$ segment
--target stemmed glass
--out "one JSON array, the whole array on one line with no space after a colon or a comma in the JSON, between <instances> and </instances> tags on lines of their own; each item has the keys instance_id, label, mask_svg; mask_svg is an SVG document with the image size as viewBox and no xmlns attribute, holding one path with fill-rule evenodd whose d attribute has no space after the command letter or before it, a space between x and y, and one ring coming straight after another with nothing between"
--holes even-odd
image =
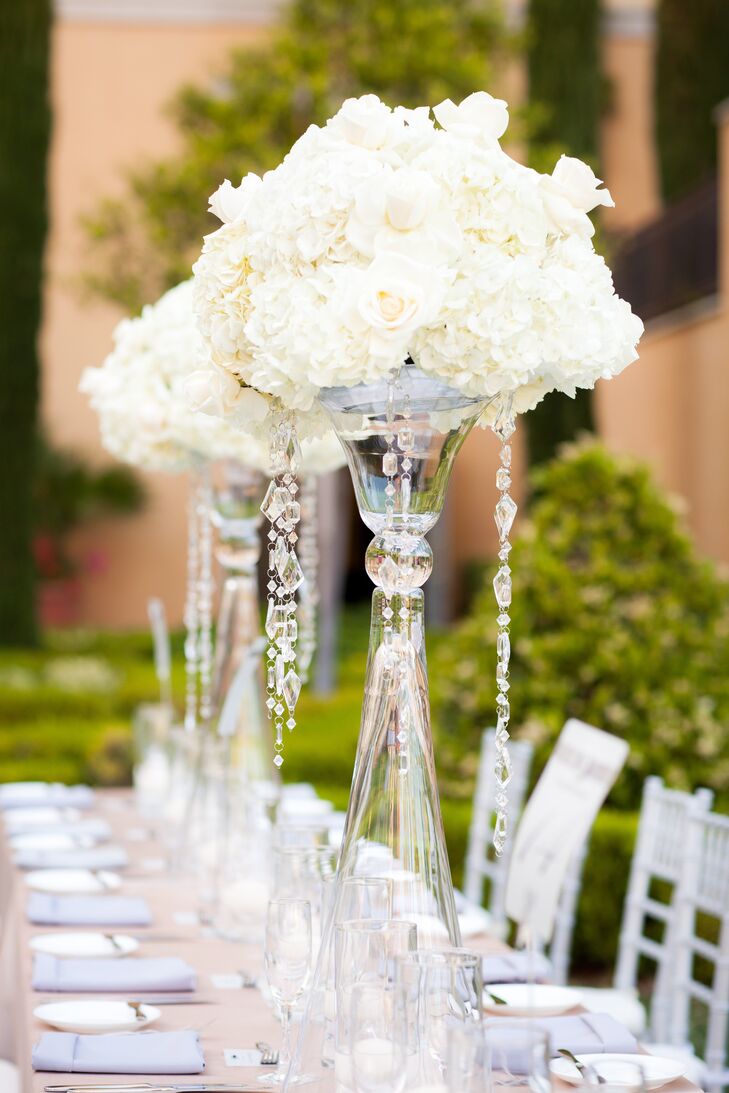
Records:
<instances>
[{"instance_id":1,"label":"stemmed glass","mask_svg":"<svg viewBox=\"0 0 729 1093\"><path fill-rule=\"evenodd\" d=\"M484 1041L487 1054L490 1059L493 1089L502 1086L525 1086L533 1093L547 1093L551 1088L551 1079L549 1063L551 1051L549 1033L536 1027L498 1018L485 1024Z\"/></svg>"},{"instance_id":2,"label":"stemmed glass","mask_svg":"<svg viewBox=\"0 0 729 1093\"><path fill-rule=\"evenodd\" d=\"M264 949L264 962L268 983L280 1014L282 1029L282 1041L277 1070L273 1073L260 1076L259 1081L268 1085L277 1085L285 1081L291 1056L291 1018L294 1007L309 985L312 968L312 939L311 906L308 900L291 897L271 899L268 905ZM298 1076L295 1081L300 1082L306 1079Z\"/></svg>"}]
</instances>

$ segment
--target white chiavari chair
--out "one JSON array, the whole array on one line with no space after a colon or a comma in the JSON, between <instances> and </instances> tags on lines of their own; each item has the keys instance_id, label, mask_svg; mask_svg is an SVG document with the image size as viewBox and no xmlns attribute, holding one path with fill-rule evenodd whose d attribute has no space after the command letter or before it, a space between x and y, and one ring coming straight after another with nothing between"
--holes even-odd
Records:
<instances>
[{"instance_id":1,"label":"white chiavari chair","mask_svg":"<svg viewBox=\"0 0 729 1093\"><path fill-rule=\"evenodd\" d=\"M671 995L671 1034L668 1044L700 1063L702 1088L711 1093L721 1093L729 1084L729 817L710 813L692 816L688 825L686 861L677 899L676 940ZM701 1056L693 1055L691 1021L693 1008L703 1011L700 1025L706 1028ZM703 974L698 979L696 961L701 961Z\"/></svg>"},{"instance_id":2,"label":"white chiavari chair","mask_svg":"<svg viewBox=\"0 0 729 1093\"><path fill-rule=\"evenodd\" d=\"M647 1028L650 1041L670 1041L672 977L676 938L677 898L686 853L690 818L708 812L714 796L708 789L699 789L693 794L667 788L659 777L648 777L645 782L636 844L633 855L623 914L614 982L611 988L583 988L583 1003L589 1011L610 1013L629 1027L634 1034L643 1035ZM648 1024L645 1009L638 996L638 976L642 958L652 962L656 968ZM652 936L651 922L660 924L661 937ZM656 883L662 886L663 892L654 891Z\"/></svg>"}]
</instances>

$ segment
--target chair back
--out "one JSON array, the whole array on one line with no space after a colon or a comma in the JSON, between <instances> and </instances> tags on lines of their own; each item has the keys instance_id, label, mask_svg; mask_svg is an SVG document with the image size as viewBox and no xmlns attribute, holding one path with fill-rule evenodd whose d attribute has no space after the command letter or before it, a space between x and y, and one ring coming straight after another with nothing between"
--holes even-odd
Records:
<instances>
[{"instance_id":1,"label":"chair back","mask_svg":"<svg viewBox=\"0 0 729 1093\"><path fill-rule=\"evenodd\" d=\"M727 1049L729 1030L729 816L706 813L691 815L686 834L687 855L677 899L675 966L672 987L672 1042L685 1047L690 1041L690 1019L695 1003L702 1007L706 1015L706 1035L703 1056L706 1069L702 1086L709 1093L718 1093L729 1084ZM701 968L701 980L696 979L698 960Z\"/></svg>"},{"instance_id":2,"label":"chair back","mask_svg":"<svg viewBox=\"0 0 729 1093\"><path fill-rule=\"evenodd\" d=\"M693 794L666 788L661 778L652 775L645 780L638 830L624 907L614 985L618 990L636 990L641 956L656 964L656 976L651 1000L649 1036L655 1042L672 1042L671 1027L672 1023L671 1004L674 952L676 940L677 897L686 855L690 818L709 812L714 796L708 789L699 789ZM650 936L650 922L661 923L661 938ZM666 894L654 891L654 882L661 882Z\"/></svg>"},{"instance_id":3,"label":"chair back","mask_svg":"<svg viewBox=\"0 0 729 1093\"><path fill-rule=\"evenodd\" d=\"M505 910L505 898L506 884L514 841L513 837L526 793L533 752L532 744L524 740L512 740L509 745L512 773L508 791L508 835L502 854L496 858L492 845L493 820L495 813L495 795L496 785L494 771L496 760L495 729L487 729L482 736L478 772L474 796L465 867L464 892L467 899L476 904L482 904L484 893L484 881L489 881L487 906L495 934L505 935L508 926Z\"/></svg>"}]
</instances>

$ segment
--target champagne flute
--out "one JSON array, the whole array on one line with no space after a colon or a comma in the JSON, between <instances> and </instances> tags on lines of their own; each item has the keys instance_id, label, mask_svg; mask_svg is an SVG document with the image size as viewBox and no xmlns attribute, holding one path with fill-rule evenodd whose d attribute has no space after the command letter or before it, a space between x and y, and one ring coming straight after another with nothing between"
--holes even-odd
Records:
<instances>
[{"instance_id":1,"label":"champagne flute","mask_svg":"<svg viewBox=\"0 0 729 1093\"><path fill-rule=\"evenodd\" d=\"M261 1075L258 1081L268 1085L282 1084L287 1075L291 1054L291 1018L294 1007L308 987L312 969L312 941L311 906L309 901L293 897L274 898L268 903L264 948L264 960L266 975L272 995L279 1011L282 1027L282 1041L277 1070L272 1074Z\"/></svg>"}]
</instances>

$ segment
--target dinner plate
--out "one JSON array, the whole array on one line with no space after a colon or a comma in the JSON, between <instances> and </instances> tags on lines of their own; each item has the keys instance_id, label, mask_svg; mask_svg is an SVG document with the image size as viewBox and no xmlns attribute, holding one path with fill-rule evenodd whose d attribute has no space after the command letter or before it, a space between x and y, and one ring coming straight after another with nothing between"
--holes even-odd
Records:
<instances>
[{"instance_id":1,"label":"dinner plate","mask_svg":"<svg viewBox=\"0 0 729 1093\"><path fill-rule=\"evenodd\" d=\"M46 1003L35 1008L34 1015L40 1020L61 1031L80 1034L134 1031L143 1029L160 1017L161 1011L157 1008L147 1004L140 1005L139 1010L143 1017L138 1017L134 1008L124 1001L103 999L85 999Z\"/></svg>"},{"instance_id":2,"label":"dinner plate","mask_svg":"<svg viewBox=\"0 0 729 1093\"><path fill-rule=\"evenodd\" d=\"M647 1054L609 1054L581 1054L576 1057L583 1065L591 1067L598 1075L612 1086L631 1085L633 1074L632 1068L636 1065L640 1067L644 1075L646 1090L657 1089L683 1076L685 1071L685 1064L675 1059ZM573 1085L580 1084L583 1080L574 1063L567 1058L561 1057L550 1062L550 1070L557 1077Z\"/></svg>"},{"instance_id":3,"label":"dinner plate","mask_svg":"<svg viewBox=\"0 0 729 1093\"><path fill-rule=\"evenodd\" d=\"M493 983L488 985L488 989L484 991L484 1009L490 1013L508 1017L545 1017L561 1015L580 1005L580 992L572 988L542 984ZM495 1001L493 996L503 1000L503 1004Z\"/></svg>"},{"instance_id":4,"label":"dinner plate","mask_svg":"<svg viewBox=\"0 0 729 1093\"><path fill-rule=\"evenodd\" d=\"M89 848L95 844L95 840L87 836L74 836L67 833L48 831L44 832L24 832L10 836L10 843L15 850L72 850L82 848Z\"/></svg>"},{"instance_id":5,"label":"dinner plate","mask_svg":"<svg viewBox=\"0 0 729 1093\"><path fill-rule=\"evenodd\" d=\"M135 952L139 946L138 940L131 936L118 933L80 932L60 932L37 935L31 938L30 945L34 951L52 955L56 957L84 959L101 958L120 958Z\"/></svg>"},{"instance_id":6,"label":"dinner plate","mask_svg":"<svg viewBox=\"0 0 729 1093\"><path fill-rule=\"evenodd\" d=\"M10 832L17 832L42 828L53 828L55 824L78 822L81 818L81 812L76 809L61 809L53 807L39 807L35 808L21 808L9 811L4 819L6 829Z\"/></svg>"},{"instance_id":7,"label":"dinner plate","mask_svg":"<svg viewBox=\"0 0 729 1093\"><path fill-rule=\"evenodd\" d=\"M26 883L33 890L54 894L97 894L120 888L121 880L118 874L102 871L95 873L89 870L59 869L46 869L29 872L26 876Z\"/></svg>"}]
</instances>

